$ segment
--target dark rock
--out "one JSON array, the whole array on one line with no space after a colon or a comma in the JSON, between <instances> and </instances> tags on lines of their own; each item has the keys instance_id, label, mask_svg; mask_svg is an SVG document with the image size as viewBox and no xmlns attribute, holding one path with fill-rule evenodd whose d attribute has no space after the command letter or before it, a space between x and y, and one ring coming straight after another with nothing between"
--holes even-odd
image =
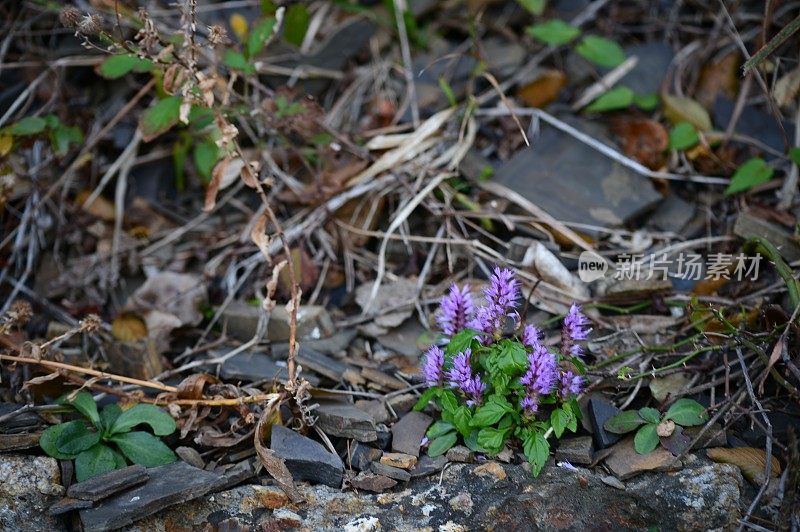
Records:
<instances>
[{"instance_id":1,"label":"dark rock","mask_svg":"<svg viewBox=\"0 0 800 532\"><path fill-rule=\"evenodd\" d=\"M317 426L327 434L334 436L353 439L363 442L375 441L377 437L374 419L369 414L351 404L345 403L323 403L314 411L318 417Z\"/></svg>"},{"instance_id":2,"label":"dark rock","mask_svg":"<svg viewBox=\"0 0 800 532\"><path fill-rule=\"evenodd\" d=\"M456 445L447 451L446 455L446 459L451 462L464 463L470 463L474 462L475 457L474 452L465 446L461 445Z\"/></svg>"},{"instance_id":3,"label":"dark rock","mask_svg":"<svg viewBox=\"0 0 800 532\"><path fill-rule=\"evenodd\" d=\"M442 471L449 460L443 455L432 458L426 454L421 456L415 466L410 472L412 478L416 478L425 476Z\"/></svg>"},{"instance_id":4,"label":"dark rock","mask_svg":"<svg viewBox=\"0 0 800 532\"><path fill-rule=\"evenodd\" d=\"M420 353L428 347L419 343L420 337L427 332L418 319L413 317L406 320L398 327L393 329L388 333L377 337L378 341L387 349L405 356L412 360L416 360Z\"/></svg>"},{"instance_id":5,"label":"dark rock","mask_svg":"<svg viewBox=\"0 0 800 532\"><path fill-rule=\"evenodd\" d=\"M638 56L638 64L620 80L619 84L629 87L638 95L647 95L659 93L664 76L668 70L674 56L671 46L663 42L656 41L648 43L629 46L625 48L626 57Z\"/></svg>"},{"instance_id":6,"label":"dark rock","mask_svg":"<svg viewBox=\"0 0 800 532\"><path fill-rule=\"evenodd\" d=\"M651 215L649 222L659 229L664 231L668 231L679 234L694 216L696 209L695 204L686 201L673 193L669 193Z\"/></svg>"},{"instance_id":7,"label":"dark rock","mask_svg":"<svg viewBox=\"0 0 800 532\"><path fill-rule=\"evenodd\" d=\"M392 428L392 451L399 452L419 457L420 444L428 428L433 421L432 418L420 412L409 412L398 421Z\"/></svg>"},{"instance_id":8,"label":"dark rock","mask_svg":"<svg viewBox=\"0 0 800 532\"><path fill-rule=\"evenodd\" d=\"M130 490L124 491L104 500L96 508L81 510L80 517L86 532L108 530L125 526L174 504L186 502L211 491L219 486L221 475L196 468L179 461L172 464L149 469L150 479L146 483Z\"/></svg>"},{"instance_id":9,"label":"dark rock","mask_svg":"<svg viewBox=\"0 0 800 532\"><path fill-rule=\"evenodd\" d=\"M0 422L0 431L5 432L13 432L22 429L31 429L42 425L42 421L38 414L32 411L27 411L19 413ZM0 418L10 414L24 407L26 405L15 403L10 403L0 402Z\"/></svg>"},{"instance_id":10,"label":"dark rock","mask_svg":"<svg viewBox=\"0 0 800 532\"><path fill-rule=\"evenodd\" d=\"M347 372L357 373L357 370L348 365L307 347L301 345L296 356L297 361L306 371L310 370L330 379L336 382L341 381ZM288 344L276 344L272 346L272 357L275 359L284 360L288 354Z\"/></svg>"},{"instance_id":11,"label":"dark rock","mask_svg":"<svg viewBox=\"0 0 800 532\"><path fill-rule=\"evenodd\" d=\"M364 471L363 471L350 481L351 484L354 488L378 493L394 487L397 483L397 481L386 476Z\"/></svg>"},{"instance_id":12,"label":"dark rock","mask_svg":"<svg viewBox=\"0 0 800 532\"><path fill-rule=\"evenodd\" d=\"M418 397L412 394L401 394L391 397L388 401L389 405L398 417L402 416L412 410L418 399Z\"/></svg>"},{"instance_id":13,"label":"dark rock","mask_svg":"<svg viewBox=\"0 0 800 532\"><path fill-rule=\"evenodd\" d=\"M345 329L336 332L329 337L322 339L306 339L303 344L305 347L324 354L336 356L346 351L357 335L356 329Z\"/></svg>"},{"instance_id":14,"label":"dark rock","mask_svg":"<svg viewBox=\"0 0 800 532\"><path fill-rule=\"evenodd\" d=\"M252 339L256 332L262 310L257 306L251 305L243 301L235 300L222 312L222 319L228 334L237 339L244 342ZM329 314L324 307L303 305L298 309L297 318L297 339L318 339L328 337L336 331ZM276 306L271 312L266 333L266 339L277 342L289 340L290 324L290 315L283 306Z\"/></svg>"},{"instance_id":15,"label":"dark rock","mask_svg":"<svg viewBox=\"0 0 800 532\"><path fill-rule=\"evenodd\" d=\"M383 430L377 430L377 439L374 444L380 449L385 450L389 450L392 442L392 434L389 430L385 430L385 425Z\"/></svg>"},{"instance_id":16,"label":"dark rock","mask_svg":"<svg viewBox=\"0 0 800 532\"><path fill-rule=\"evenodd\" d=\"M4 454L0 456L0 530L16 531L63 530L64 528L58 520L48 515L47 509L60 498L64 496L64 489L62 485L58 461L50 457Z\"/></svg>"},{"instance_id":17,"label":"dark rock","mask_svg":"<svg viewBox=\"0 0 800 532\"><path fill-rule=\"evenodd\" d=\"M376 423L385 423L390 419L390 415L386 407L382 401L378 400L357 400L354 404L356 408L358 408L362 410L372 417Z\"/></svg>"},{"instance_id":18,"label":"dark rock","mask_svg":"<svg viewBox=\"0 0 800 532\"><path fill-rule=\"evenodd\" d=\"M700 449L710 447L723 447L727 446L727 434L725 429L718 423L714 423L709 428L692 448L693 449ZM685 435L693 441L704 427L702 425L697 427L687 427L683 429L683 434Z\"/></svg>"},{"instance_id":19,"label":"dark rock","mask_svg":"<svg viewBox=\"0 0 800 532\"><path fill-rule=\"evenodd\" d=\"M371 469L374 473L405 482L407 482L411 479L411 475L408 471L395 467L390 466L376 462L371 463Z\"/></svg>"},{"instance_id":20,"label":"dark rock","mask_svg":"<svg viewBox=\"0 0 800 532\"><path fill-rule=\"evenodd\" d=\"M299 434L292 430L280 425L273 425L270 446L277 456L283 459L295 480L303 480L322 483L334 487L340 487L343 480L344 466L339 456L331 453L319 443Z\"/></svg>"},{"instance_id":21,"label":"dark rock","mask_svg":"<svg viewBox=\"0 0 800 532\"><path fill-rule=\"evenodd\" d=\"M365 445L360 443L357 443L352 446L350 456L350 465L354 468L360 471L369 470L371 462L379 460L382 454L381 450L371 447Z\"/></svg>"},{"instance_id":22,"label":"dark rock","mask_svg":"<svg viewBox=\"0 0 800 532\"><path fill-rule=\"evenodd\" d=\"M789 261L794 261L800 259L800 247L792 234L783 227L767 220L765 220L747 212L743 212L738 215L732 232L744 239L748 239L756 237L763 237L768 240L780 250L782 255Z\"/></svg>"},{"instance_id":23,"label":"dark rock","mask_svg":"<svg viewBox=\"0 0 800 532\"><path fill-rule=\"evenodd\" d=\"M556 461L565 461L572 464L583 465L588 465L592 464L594 451L591 436L582 436L584 437L567 438L560 440L555 455Z\"/></svg>"},{"instance_id":24,"label":"dark rock","mask_svg":"<svg viewBox=\"0 0 800 532\"><path fill-rule=\"evenodd\" d=\"M605 449L620 440L620 435L606 431L603 425L610 418L621 411L609 401L600 397L595 396L590 399L588 403L589 419L593 429L593 438L595 445L598 449Z\"/></svg>"},{"instance_id":25,"label":"dark rock","mask_svg":"<svg viewBox=\"0 0 800 532\"><path fill-rule=\"evenodd\" d=\"M4 452L28 449L39 446L38 445L40 433L21 433L17 434L0 434L0 452Z\"/></svg>"},{"instance_id":26,"label":"dark rock","mask_svg":"<svg viewBox=\"0 0 800 532\"><path fill-rule=\"evenodd\" d=\"M94 503L90 500L75 499L66 497L53 504L48 510L48 514L52 516L59 515L70 511L91 508Z\"/></svg>"},{"instance_id":27,"label":"dark rock","mask_svg":"<svg viewBox=\"0 0 800 532\"><path fill-rule=\"evenodd\" d=\"M413 479L401 489L382 494L357 493L323 486L297 486L306 503L299 512L302 516L301 528L309 530L593 530L705 530L709 529L730 530L739 526L742 477L737 467L729 464L714 464L700 457L686 469L669 475L645 473L627 482L627 491L603 483L604 474L582 469L570 470L547 464L539 477L534 478L519 465L506 465L507 478L503 481L471 474L476 465L453 464L438 476ZM190 529L201 529L210 522L215 523L235 517L243 526L261 530L258 520L264 516L260 493L266 487L246 485L180 505L138 523L129 532L146 532L163 529L168 522ZM467 514L468 504L465 493L469 495L473 505L471 514Z\"/></svg>"},{"instance_id":28,"label":"dark rock","mask_svg":"<svg viewBox=\"0 0 800 532\"><path fill-rule=\"evenodd\" d=\"M757 139L762 143L780 152L784 152L785 136L772 114L763 111L752 105L746 105L739 112L735 128L735 133ZM712 112L713 124L723 131L727 128L734 113L736 102L719 94L715 100ZM794 128L794 124L785 119L782 123L782 129L790 135ZM775 157L771 153L764 153L764 159L769 160Z\"/></svg>"},{"instance_id":29,"label":"dark rock","mask_svg":"<svg viewBox=\"0 0 800 532\"><path fill-rule=\"evenodd\" d=\"M565 222L592 223L606 227L622 225L656 205L662 199L648 178L639 175L558 129L543 125L540 136L532 141L532 146L523 148L497 170L492 180L513 190L542 208L557 219ZM604 130L595 124L585 121L567 120L570 124L585 133L606 142Z\"/></svg>"},{"instance_id":30,"label":"dark rock","mask_svg":"<svg viewBox=\"0 0 800 532\"><path fill-rule=\"evenodd\" d=\"M72 485L67 489L67 496L71 498L92 501L99 501L125 489L141 484L149 479L149 475L146 468L140 465L134 465L124 468L115 470Z\"/></svg>"}]
</instances>

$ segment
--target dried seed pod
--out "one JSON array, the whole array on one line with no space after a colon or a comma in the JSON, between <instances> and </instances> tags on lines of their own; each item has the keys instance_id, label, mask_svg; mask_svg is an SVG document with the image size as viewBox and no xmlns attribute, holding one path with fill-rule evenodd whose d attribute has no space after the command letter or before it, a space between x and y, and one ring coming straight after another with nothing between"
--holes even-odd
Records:
<instances>
[{"instance_id":1,"label":"dried seed pod","mask_svg":"<svg viewBox=\"0 0 800 532\"><path fill-rule=\"evenodd\" d=\"M100 33L102 26L102 20L100 16L96 14L91 14L83 17L78 26L78 32L86 36L94 36Z\"/></svg>"},{"instance_id":2,"label":"dried seed pod","mask_svg":"<svg viewBox=\"0 0 800 532\"><path fill-rule=\"evenodd\" d=\"M61 24L65 27L70 28L77 28L81 21L82 16L79 10L72 6L68 6L63 8L59 14L59 20Z\"/></svg>"}]
</instances>

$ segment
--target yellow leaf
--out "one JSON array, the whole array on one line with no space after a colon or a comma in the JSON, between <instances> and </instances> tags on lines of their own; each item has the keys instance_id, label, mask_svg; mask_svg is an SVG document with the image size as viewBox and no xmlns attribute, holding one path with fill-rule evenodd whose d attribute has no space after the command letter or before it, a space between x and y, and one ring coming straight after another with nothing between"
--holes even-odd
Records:
<instances>
[{"instance_id":1,"label":"yellow leaf","mask_svg":"<svg viewBox=\"0 0 800 532\"><path fill-rule=\"evenodd\" d=\"M84 207L83 205L92 193L88 189L80 192L76 195L75 202L78 207L100 219L106 221L114 221L116 216L114 204L102 196L98 196L92 203Z\"/></svg>"},{"instance_id":2,"label":"yellow leaf","mask_svg":"<svg viewBox=\"0 0 800 532\"><path fill-rule=\"evenodd\" d=\"M240 41L243 41L247 35L249 30L249 26L247 21L244 16L238 13L235 13L230 16L229 22L232 30Z\"/></svg>"},{"instance_id":3,"label":"yellow leaf","mask_svg":"<svg viewBox=\"0 0 800 532\"><path fill-rule=\"evenodd\" d=\"M764 450L750 447L738 447L736 448L712 448L707 450L707 456L712 460L718 463L727 463L737 465L741 470L743 475L751 482L755 484L763 484L766 461L766 454ZM771 476L775 478L779 476L781 472L781 467L779 462L775 456L772 456Z\"/></svg>"},{"instance_id":4,"label":"yellow leaf","mask_svg":"<svg viewBox=\"0 0 800 532\"><path fill-rule=\"evenodd\" d=\"M13 145L13 137L10 135L0 135L0 157L6 156L10 151Z\"/></svg>"},{"instance_id":5,"label":"yellow leaf","mask_svg":"<svg viewBox=\"0 0 800 532\"><path fill-rule=\"evenodd\" d=\"M706 131L711 129L712 125L710 117L707 111L696 101L687 97L672 95L665 93L661 95L664 108L664 116L674 124L682 122L688 122L693 125L700 131Z\"/></svg>"},{"instance_id":6,"label":"yellow leaf","mask_svg":"<svg viewBox=\"0 0 800 532\"><path fill-rule=\"evenodd\" d=\"M148 332L145 322L139 317L133 314L123 314L116 317L112 323L112 334L115 339L126 342L136 341L147 337Z\"/></svg>"}]
</instances>

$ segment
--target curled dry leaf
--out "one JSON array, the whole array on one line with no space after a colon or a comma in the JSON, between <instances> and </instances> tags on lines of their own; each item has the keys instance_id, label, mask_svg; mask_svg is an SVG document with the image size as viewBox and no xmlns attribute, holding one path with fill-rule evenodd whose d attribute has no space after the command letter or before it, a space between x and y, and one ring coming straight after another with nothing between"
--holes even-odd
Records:
<instances>
[{"instance_id":1,"label":"curled dry leaf","mask_svg":"<svg viewBox=\"0 0 800 532\"><path fill-rule=\"evenodd\" d=\"M240 157L232 158L221 159L215 166L212 172L212 178L206 191L204 209L207 212L212 210L215 206L218 193L234 183L239 176L245 165L244 161Z\"/></svg>"},{"instance_id":2,"label":"curled dry leaf","mask_svg":"<svg viewBox=\"0 0 800 532\"><path fill-rule=\"evenodd\" d=\"M183 380L178 386L178 398L183 399L190 399L195 400L203 398L203 391L207 384L218 384L222 381L212 375L204 373L200 373L191 375Z\"/></svg>"},{"instance_id":3,"label":"curled dry leaf","mask_svg":"<svg viewBox=\"0 0 800 532\"><path fill-rule=\"evenodd\" d=\"M639 117L629 117L612 121L611 130L620 140L625 154L637 160L651 169L657 169L662 165L664 157L663 155L668 146L669 138L667 131L658 121Z\"/></svg>"},{"instance_id":4,"label":"curled dry leaf","mask_svg":"<svg viewBox=\"0 0 800 532\"><path fill-rule=\"evenodd\" d=\"M561 90L565 85L567 81L566 75L562 72L558 70L547 70L537 79L519 89L517 96L525 102L528 106L533 107L542 108L556 100Z\"/></svg>"},{"instance_id":5,"label":"curled dry leaf","mask_svg":"<svg viewBox=\"0 0 800 532\"><path fill-rule=\"evenodd\" d=\"M263 212L252 227L250 235L252 240L257 246L268 263L271 261L271 257L269 249L272 239L266 232L266 228L269 218L267 212Z\"/></svg>"},{"instance_id":6,"label":"curled dry leaf","mask_svg":"<svg viewBox=\"0 0 800 532\"><path fill-rule=\"evenodd\" d=\"M779 106L786 107L795 102L797 96L800 91L800 67L797 67L779 79L775 84L772 94Z\"/></svg>"},{"instance_id":7,"label":"curled dry leaf","mask_svg":"<svg viewBox=\"0 0 800 532\"><path fill-rule=\"evenodd\" d=\"M165 92L170 95L174 95L180 91L187 78L187 70L177 63L176 63L168 67L164 73L163 80L163 87Z\"/></svg>"},{"instance_id":8,"label":"curled dry leaf","mask_svg":"<svg viewBox=\"0 0 800 532\"><path fill-rule=\"evenodd\" d=\"M271 422L275 421L275 415L279 407L279 402L274 402L265 409L260 418L256 426L254 438L254 445L260 462L293 503L301 502L303 498L294 484L291 474L282 459L276 456L273 451L264 444L267 429L271 427Z\"/></svg>"}]
</instances>

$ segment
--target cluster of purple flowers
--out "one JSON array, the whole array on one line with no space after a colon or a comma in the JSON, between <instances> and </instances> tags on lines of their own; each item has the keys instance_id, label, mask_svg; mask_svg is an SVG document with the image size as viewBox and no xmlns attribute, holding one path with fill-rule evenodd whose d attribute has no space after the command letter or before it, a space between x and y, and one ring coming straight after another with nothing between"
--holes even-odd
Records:
<instances>
[{"instance_id":1,"label":"cluster of purple flowers","mask_svg":"<svg viewBox=\"0 0 800 532\"><path fill-rule=\"evenodd\" d=\"M518 321L519 316L516 310L519 293L519 285L511 270L495 268L488 287L484 289L486 305L475 308L468 284L460 289L454 284L442 299L437 321L445 335L452 336L464 329L469 328L479 332L478 338L484 346L501 338L508 317ZM534 325L527 325L522 332L521 342L529 350L528 357L529 368L518 380L526 389L519 403L528 417L536 414L541 397L556 392L563 401L582 392L584 382L582 377L559 367L557 358L542 342L541 332ZM467 398L467 406L473 406L481 403L486 387L479 374L473 372L471 362L472 350L468 348L454 356L451 369L445 372L445 354L438 346L432 346L426 355L423 371L426 382L429 386L442 386L446 381L449 386L462 392ZM563 323L561 352L564 357L581 357L583 353L580 342L586 340L590 331L587 318L582 314L579 306L573 303Z\"/></svg>"}]
</instances>

